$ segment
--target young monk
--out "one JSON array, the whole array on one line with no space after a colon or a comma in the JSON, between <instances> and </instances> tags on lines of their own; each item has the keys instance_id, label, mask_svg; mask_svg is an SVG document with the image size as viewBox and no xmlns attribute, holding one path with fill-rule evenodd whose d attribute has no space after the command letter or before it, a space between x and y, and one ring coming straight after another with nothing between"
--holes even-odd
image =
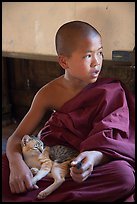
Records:
<instances>
[{"instance_id":1,"label":"young monk","mask_svg":"<svg viewBox=\"0 0 137 204\"><path fill-rule=\"evenodd\" d=\"M35 191L35 186L33 186L31 181L32 177L30 170L26 165L23 160L20 146L22 137L26 134L32 134L42 120L44 115L49 108L55 110L51 117L39 134L45 144L51 146L57 144L63 144L77 149L80 153L76 159L71 163L70 176L62 186L46 198L43 202L83 201L110 202L123 201L133 194L135 189L134 166L134 101L130 94L119 81L111 79L102 79L98 78L102 66L103 54L103 49L101 36L97 30L88 23L79 21L73 21L65 24L60 27L56 34L56 48L58 56L58 62L65 71L65 74L47 84L40 89L35 96L30 109L13 134L9 138L7 143L6 154L8 161L3 157L3 201L24 202L37 202L36 196L41 189L49 185L49 181L46 177L39 182L39 189ZM77 170L76 165L79 161L83 162L81 168ZM25 196L21 193L25 191Z\"/></svg>"}]
</instances>

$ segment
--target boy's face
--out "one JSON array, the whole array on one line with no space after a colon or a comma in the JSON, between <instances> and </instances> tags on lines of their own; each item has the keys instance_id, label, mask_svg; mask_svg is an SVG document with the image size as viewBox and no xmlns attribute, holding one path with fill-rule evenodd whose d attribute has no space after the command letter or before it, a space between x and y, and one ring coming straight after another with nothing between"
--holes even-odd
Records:
<instances>
[{"instance_id":1,"label":"boy's face","mask_svg":"<svg viewBox=\"0 0 137 204\"><path fill-rule=\"evenodd\" d=\"M74 78L82 81L88 83L94 83L97 79L101 70L102 65L103 55L102 50L103 50L102 46L101 37L98 35L93 36L89 36L83 40L80 41L79 40L77 49L72 53L71 57L67 58L67 63L68 67L66 70L71 78Z\"/></svg>"}]
</instances>

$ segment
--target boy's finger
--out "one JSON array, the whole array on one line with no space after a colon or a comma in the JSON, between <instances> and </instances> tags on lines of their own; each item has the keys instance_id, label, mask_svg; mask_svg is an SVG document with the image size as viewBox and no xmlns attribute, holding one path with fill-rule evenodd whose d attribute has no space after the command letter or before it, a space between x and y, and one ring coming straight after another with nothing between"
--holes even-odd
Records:
<instances>
[{"instance_id":1,"label":"boy's finger","mask_svg":"<svg viewBox=\"0 0 137 204\"><path fill-rule=\"evenodd\" d=\"M85 158L85 154L84 156L82 153L78 155L71 163L72 166L74 166L80 162L83 162L81 161Z\"/></svg>"},{"instance_id":2,"label":"boy's finger","mask_svg":"<svg viewBox=\"0 0 137 204\"><path fill-rule=\"evenodd\" d=\"M76 168L79 169L82 167L82 161L77 162L79 161L74 161L70 164L74 167L78 167Z\"/></svg>"}]
</instances>

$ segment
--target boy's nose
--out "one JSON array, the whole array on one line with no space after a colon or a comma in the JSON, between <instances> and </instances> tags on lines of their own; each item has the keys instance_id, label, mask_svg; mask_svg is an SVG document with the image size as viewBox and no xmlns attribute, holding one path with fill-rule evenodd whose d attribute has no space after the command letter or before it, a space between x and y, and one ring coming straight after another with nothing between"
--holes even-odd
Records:
<instances>
[{"instance_id":1,"label":"boy's nose","mask_svg":"<svg viewBox=\"0 0 137 204\"><path fill-rule=\"evenodd\" d=\"M98 57L93 57L91 63L91 65L89 66L94 67L100 65L100 61L96 58Z\"/></svg>"}]
</instances>

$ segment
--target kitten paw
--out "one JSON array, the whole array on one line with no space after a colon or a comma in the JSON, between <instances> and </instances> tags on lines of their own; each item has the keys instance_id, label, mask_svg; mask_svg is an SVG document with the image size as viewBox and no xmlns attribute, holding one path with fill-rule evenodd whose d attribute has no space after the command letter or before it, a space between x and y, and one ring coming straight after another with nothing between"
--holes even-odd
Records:
<instances>
[{"instance_id":1,"label":"kitten paw","mask_svg":"<svg viewBox=\"0 0 137 204\"><path fill-rule=\"evenodd\" d=\"M31 168L31 171L33 175L36 175L37 174L39 170L36 168Z\"/></svg>"},{"instance_id":2,"label":"kitten paw","mask_svg":"<svg viewBox=\"0 0 137 204\"><path fill-rule=\"evenodd\" d=\"M37 197L39 199L43 199L47 197L49 195L47 194L44 192L45 193L41 192L40 192Z\"/></svg>"},{"instance_id":3,"label":"kitten paw","mask_svg":"<svg viewBox=\"0 0 137 204\"><path fill-rule=\"evenodd\" d=\"M35 189L39 189L39 188L36 184L32 187Z\"/></svg>"}]
</instances>

